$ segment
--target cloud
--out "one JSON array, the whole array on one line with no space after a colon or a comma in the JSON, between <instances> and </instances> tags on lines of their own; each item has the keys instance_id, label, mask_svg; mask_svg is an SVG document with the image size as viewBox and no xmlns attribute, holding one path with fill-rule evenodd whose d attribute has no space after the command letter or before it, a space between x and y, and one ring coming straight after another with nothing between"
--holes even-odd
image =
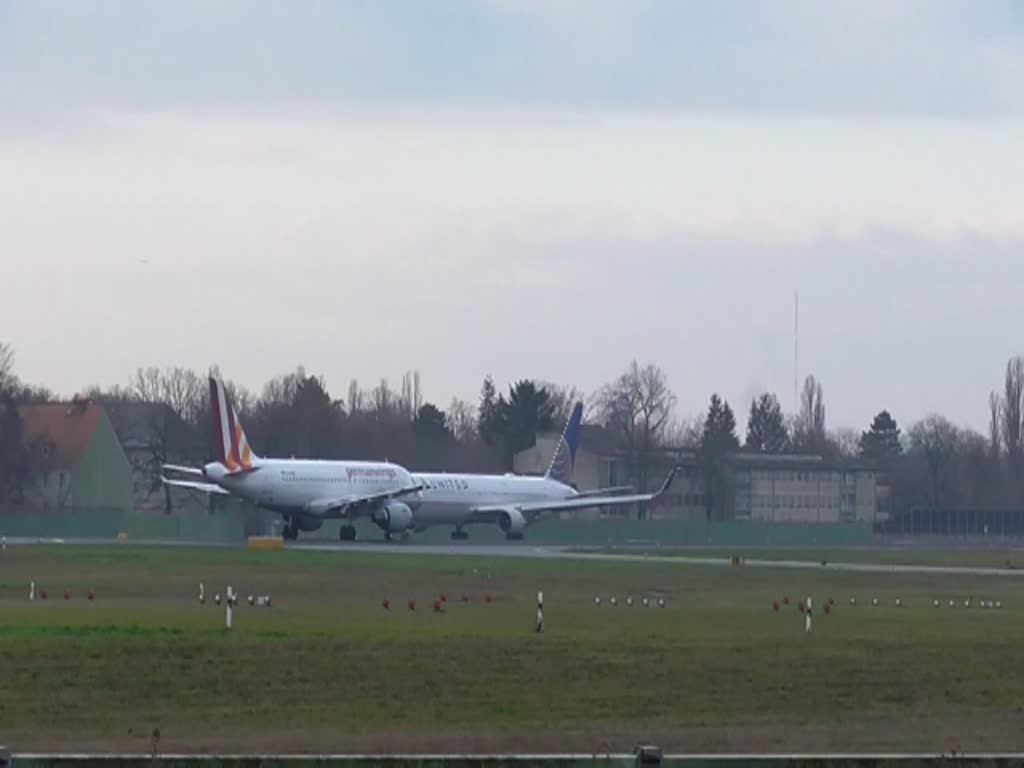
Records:
<instances>
[{"instance_id":1,"label":"cloud","mask_svg":"<svg viewBox=\"0 0 1024 768\"><path fill-rule=\"evenodd\" d=\"M0 99L20 106L2 117L8 127L19 118L66 120L69 112L100 106L117 110L190 109L229 105L241 108L380 105L564 108L594 110L762 113L846 116L919 115L983 118L1020 114L1024 106L1019 85L1024 33L1019 6L1011 0L983 3L948 0L881 1L799 0L785 4L608 0L537 2L455 0L442 6L414 4L305 2L297 6L264 0L241 3L151 3L142 8L128 0L112 0L80 10L45 1L3 5L0 27Z\"/></svg>"},{"instance_id":2,"label":"cloud","mask_svg":"<svg viewBox=\"0 0 1024 768\"><path fill-rule=\"evenodd\" d=\"M635 357L664 365L688 415L702 409L711 390L722 391L739 410L754 383L786 396L792 385L792 291L801 289L803 369L824 380L833 425L860 425L884 406L906 421L935 409L967 423L984 424L986 395L1018 342L1019 286L1024 279L1021 127L1013 123L919 119L845 121L774 117L624 115L614 112L404 109L326 113L101 113L72 135L0 138L0 163L9 181L0 190L6 222L0 233L7 292L0 308L0 327L13 329L24 376L69 392L88 383L124 380L137 365L179 363L202 369L213 363L251 386L300 362L326 375L336 389L353 376L367 382L419 368L430 398L474 397L482 377L538 376L594 390Z\"/></svg>"}]
</instances>

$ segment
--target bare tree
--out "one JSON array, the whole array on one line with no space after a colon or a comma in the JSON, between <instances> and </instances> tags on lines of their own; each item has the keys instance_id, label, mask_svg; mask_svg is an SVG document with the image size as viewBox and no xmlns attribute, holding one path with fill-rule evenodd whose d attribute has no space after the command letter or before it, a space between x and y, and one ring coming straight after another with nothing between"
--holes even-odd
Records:
<instances>
[{"instance_id":1,"label":"bare tree","mask_svg":"<svg viewBox=\"0 0 1024 768\"><path fill-rule=\"evenodd\" d=\"M447 427L458 441L464 443L474 441L477 436L477 426L476 409L474 405L464 400L453 398L449 406L446 416Z\"/></svg>"},{"instance_id":2,"label":"bare tree","mask_svg":"<svg viewBox=\"0 0 1024 768\"><path fill-rule=\"evenodd\" d=\"M162 369L151 367L137 370L132 386L135 397L142 402L167 404L184 422L194 424L199 416L203 412L207 395L205 383L194 371L177 366Z\"/></svg>"},{"instance_id":3,"label":"bare tree","mask_svg":"<svg viewBox=\"0 0 1024 768\"><path fill-rule=\"evenodd\" d=\"M356 379L352 379L349 384L348 393L348 410L349 414L359 413L365 409L365 395Z\"/></svg>"},{"instance_id":4,"label":"bare tree","mask_svg":"<svg viewBox=\"0 0 1024 768\"><path fill-rule=\"evenodd\" d=\"M930 481L930 491L929 498L933 509L939 510L946 509L950 494L949 486L952 474L952 465L957 451L960 438L960 430L945 418L936 414L932 414L911 427L910 436L913 450L920 451L927 461Z\"/></svg>"},{"instance_id":5,"label":"bare tree","mask_svg":"<svg viewBox=\"0 0 1024 768\"><path fill-rule=\"evenodd\" d=\"M793 434L798 448L807 451L821 452L827 450L828 446L826 427L825 409L822 386L812 374L806 378L802 391L800 401L801 406Z\"/></svg>"},{"instance_id":6,"label":"bare tree","mask_svg":"<svg viewBox=\"0 0 1024 768\"><path fill-rule=\"evenodd\" d=\"M1001 398L998 392L992 391L989 396L989 408L990 412L989 433L989 448L991 456L996 460L1000 456L1001 450L1001 426L1002 404Z\"/></svg>"},{"instance_id":7,"label":"bare tree","mask_svg":"<svg viewBox=\"0 0 1024 768\"><path fill-rule=\"evenodd\" d=\"M420 384L420 376L419 372L406 372L403 377L400 396L397 405L401 415L411 421L413 420L423 404Z\"/></svg>"},{"instance_id":8,"label":"bare tree","mask_svg":"<svg viewBox=\"0 0 1024 768\"><path fill-rule=\"evenodd\" d=\"M1002 405L1003 429L1003 437L1007 452L1011 458L1015 460L1020 458L1022 454L1021 434L1022 414L1024 407L1024 358L1014 357L1009 360L1006 367Z\"/></svg>"},{"instance_id":9,"label":"bare tree","mask_svg":"<svg viewBox=\"0 0 1024 768\"><path fill-rule=\"evenodd\" d=\"M0 397L6 394L17 385L17 381L14 375L14 352L12 347L8 343L0 342Z\"/></svg>"},{"instance_id":10,"label":"bare tree","mask_svg":"<svg viewBox=\"0 0 1024 768\"><path fill-rule=\"evenodd\" d=\"M600 390L595 399L600 416L606 425L626 446L628 457L636 487L642 490L647 488L651 452L663 444L677 399L669 388L664 371L652 363L642 367L634 360L623 374Z\"/></svg>"},{"instance_id":11,"label":"bare tree","mask_svg":"<svg viewBox=\"0 0 1024 768\"><path fill-rule=\"evenodd\" d=\"M567 387L545 381L536 381L537 387L546 390L549 396L548 400L552 409L552 418L557 428L561 429L568 419L576 402L581 402L585 400L582 392L572 385Z\"/></svg>"},{"instance_id":12,"label":"bare tree","mask_svg":"<svg viewBox=\"0 0 1024 768\"><path fill-rule=\"evenodd\" d=\"M847 459L853 458L859 455L861 435L857 430L849 428L839 428L830 433L828 437L830 443L836 447L840 456Z\"/></svg>"},{"instance_id":13,"label":"bare tree","mask_svg":"<svg viewBox=\"0 0 1024 768\"><path fill-rule=\"evenodd\" d=\"M379 385L371 392L371 399L374 411L378 418L392 415L397 407L396 398L389 385L386 379L382 379Z\"/></svg>"}]
</instances>

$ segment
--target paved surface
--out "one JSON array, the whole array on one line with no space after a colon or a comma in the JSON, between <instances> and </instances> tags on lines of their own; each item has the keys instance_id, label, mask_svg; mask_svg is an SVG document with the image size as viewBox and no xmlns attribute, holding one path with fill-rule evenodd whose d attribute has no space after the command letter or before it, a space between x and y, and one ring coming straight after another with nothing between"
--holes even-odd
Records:
<instances>
[{"instance_id":1,"label":"paved surface","mask_svg":"<svg viewBox=\"0 0 1024 768\"><path fill-rule=\"evenodd\" d=\"M349 552L438 556L501 557L527 559L568 559L584 561L635 562L709 566L732 566L731 560L726 557L671 555L655 555L640 553L611 553L576 551L564 547L550 546L535 546L527 544L477 545L469 543L455 543L447 545L425 545L410 543L358 542L354 543L300 542L286 546L290 550L345 553ZM1024 571L993 567L943 566L828 562L823 566L820 561L744 559L744 567L795 569L826 569L838 571L872 573L907 573L949 575L1024 577ZM72 545L121 543L126 546L199 546L233 548L244 544L158 540L130 540L123 543L113 539L47 538L18 538L7 538L7 546L34 544Z\"/></svg>"},{"instance_id":2,"label":"paved surface","mask_svg":"<svg viewBox=\"0 0 1024 768\"><path fill-rule=\"evenodd\" d=\"M468 544L434 545L358 543L339 544L318 543L290 545L292 549L315 551L357 551L366 553L528 558L526 559L565 559L622 562L638 562L714 566L733 566L729 557L716 558L703 556L631 554L619 554L573 551L568 548L524 545L478 545ZM958 575L991 575L1023 577L1024 570L984 567L909 565L828 562L823 566L820 561L744 559L743 566L792 569L821 569L873 573L912 573Z\"/></svg>"}]
</instances>

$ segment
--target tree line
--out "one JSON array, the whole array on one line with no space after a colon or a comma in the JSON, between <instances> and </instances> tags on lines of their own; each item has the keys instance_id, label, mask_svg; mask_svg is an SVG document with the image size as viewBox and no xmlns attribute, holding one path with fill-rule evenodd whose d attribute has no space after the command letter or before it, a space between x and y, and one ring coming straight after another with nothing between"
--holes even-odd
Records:
<instances>
[{"instance_id":1,"label":"tree line","mask_svg":"<svg viewBox=\"0 0 1024 768\"><path fill-rule=\"evenodd\" d=\"M703 475L709 519L726 514L728 456L738 451L813 454L830 462L861 461L878 470L890 490L890 504L901 509L1015 509L1024 503L1024 358L1014 357L1007 362L1001 387L988 395L989 435L984 435L932 413L903 431L890 411L882 409L863 430L828 429L823 385L812 375L804 381L797 414L785 414L776 395L766 392L750 401L742 440L732 406L716 392L701 417L684 421L675 416L678 400L660 366L635 362L587 399L577 388L524 378L499 391L490 375L484 378L476 403L452 397L446 407L423 400L419 373L408 372L395 389L384 379L368 390L352 380L341 397L330 391L324 378L300 368L269 380L257 393L231 381L225 382L253 445L263 455L336 459L385 458L421 470L492 472L509 471L516 453L533 445L537 434L562 429L575 400L588 400L588 420L607 429L618 450L629 484L648 490L661 479L650 474L681 451L696 453ZM144 470L152 476L154 493L159 489L159 465L168 461L203 462L215 455L206 375L183 367L140 368L124 386L87 388L78 396L99 403L164 404L187 428L191 441L171 440L165 423L156 428ZM31 446L26 446L18 406L55 399L47 388L27 385L16 376L14 350L0 341L0 502L18 498L33 469Z\"/></svg>"}]
</instances>

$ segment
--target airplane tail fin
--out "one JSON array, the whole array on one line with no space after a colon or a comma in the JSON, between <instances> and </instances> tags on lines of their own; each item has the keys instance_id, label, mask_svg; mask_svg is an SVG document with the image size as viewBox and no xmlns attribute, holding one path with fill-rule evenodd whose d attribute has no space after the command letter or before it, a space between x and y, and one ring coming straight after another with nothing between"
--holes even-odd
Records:
<instances>
[{"instance_id":1,"label":"airplane tail fin","mask_svg":"<svg viewBox=\"0 0 1024 768\"><path fill-rule=\"evenodd\" d=\"M571 484L574 472L576 455L580 440L583 406L582 402L577 402L574 406L563 432L552 457L551 463L545 476L563 483L567 485Z\"/></svg>"},{"instance_id":2,"label":"airplane tail fin","mask_svg":"<svg viewBox=\"0 0 1024 768\"><path fill-rule=\"evenodd\" d=\"M211 410L214 426L217 449L217 458L231 473L252 471L259 458L252 450L241 425L236 411L222 381L211 376L209 380L210 390Z\"/></svg>"}]
</instances>

